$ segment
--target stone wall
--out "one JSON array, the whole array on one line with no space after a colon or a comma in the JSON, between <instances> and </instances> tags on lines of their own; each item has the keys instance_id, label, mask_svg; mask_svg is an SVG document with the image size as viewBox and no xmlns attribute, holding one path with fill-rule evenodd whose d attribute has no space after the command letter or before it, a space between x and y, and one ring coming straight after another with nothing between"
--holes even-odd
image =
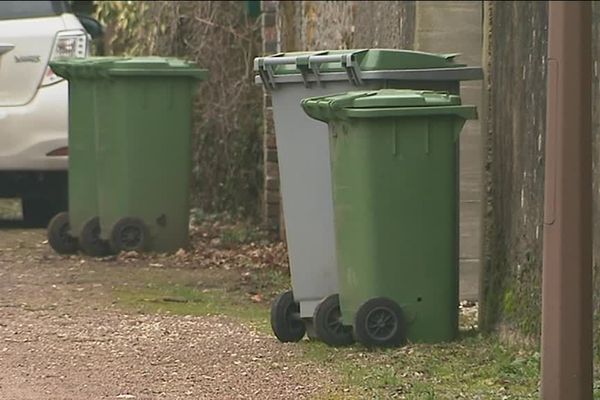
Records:
<instances>
[{"instance_id":1,"label":"stone wall","mask_svg":"<svg viewBox=\"0 0 600 400\"><path fill-rule=\"evenodd\" d=\"M486 2L485 21L485 38L486 94L484 100L487 124L484 131L486 160L485 173L486 209L484 239L483 299L481 321L484 328L508 333L510 337L537 339L540 331L541 309L541 284L543 229L545 124L546 112L546 72L548 13L547 2ZM593 14L593 40L592 44L593 66L593 105L592 126L593 170L594 290L595 356L599 356L600 328L598 321L600 309L600 282L598 278L600 247L600 116L598 60L600 55L600 6L595 1L592 6Z\"/></svg>"},{"instance_id":2,"label":"stone wall","mask_svg":"<svg viewBox=\"0 0 600 400\"><path fill-rule=\"evenodd\" d=\"M540 288L543 232L544 156L547 39L548 2L495 2L486 4L487 27L489 32L485 61L487 82L486 109L487 114L486 141L486 178L487 210L485 229L485 252L483 292L482 323L487 328L502 326L508 331L518 331L538 336L540 326L541 295Z\"/></svg>"},{"instance_id":3,"label":"stone wall","mask_svg":"<svg viewBox=\"0 0 600 400\"><path fill-rule=\"evenodd\" d=\"M268 91L263 89L263 142L264 182L262 204L265 226L277 230L282 219L281 214L279 186L279 173L277 161L277 151L275 134L272 115L271 97ZM278 1L261 1L262 21L262 36L263 38L262 49L263 54L273 54L279 52L280 47L279 36L279 31L277 27L277 19Z\"/></svg>"}]
</instances>

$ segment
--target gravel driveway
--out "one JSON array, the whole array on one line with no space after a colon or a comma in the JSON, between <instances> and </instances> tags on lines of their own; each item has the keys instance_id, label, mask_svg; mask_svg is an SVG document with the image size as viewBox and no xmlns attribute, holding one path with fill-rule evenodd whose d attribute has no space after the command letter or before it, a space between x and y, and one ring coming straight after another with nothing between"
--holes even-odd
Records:
<instances>
[{"instance_id":1,"label":"gravel driveway","mask_svg":"<svg viewBox=\"0 0 600 400\"><path fill-rule=\"evenodd\" d=\"M234 319L222 316L193 317L156 314L138 314L121 310L114 302L110 276L118 269L114 279L122 284L127 282L129 270L138 267L117 261L105 262L91 259L63 258L55 255L44 242L44 230L0 229L0 400L40 399L290 399L323 398L329 393L345 390L338 384L334 373L302 356L302 346L281 344L270 335L258 332Z\"/></svg>"}]
</instances>

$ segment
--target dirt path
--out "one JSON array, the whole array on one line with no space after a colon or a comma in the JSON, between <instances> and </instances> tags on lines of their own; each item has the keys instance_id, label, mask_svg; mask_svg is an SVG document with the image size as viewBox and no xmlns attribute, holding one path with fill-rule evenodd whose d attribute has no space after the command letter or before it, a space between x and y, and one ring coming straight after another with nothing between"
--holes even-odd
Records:
<instances>
[{"instance_id":1,"label":"dirt path","mask_svg":"<svg viewBox=\"0 0 600 400\"><path fill-rule=\"evenodd\" d=\"M63 258L55 255L44 242L44 232L40 230L0 229L0 400L40 399L287 399L318 398L336 385L331 372L301 356L301 346L280 344L271 336L260 333L231 318L220 316L201 317L145 314L124 311L114 304L113 284L135 284L137 265L113 261L108 262L77 257ZM183 273L197 276L200 272L191 270Z\"/></svg>"}]
</instances>

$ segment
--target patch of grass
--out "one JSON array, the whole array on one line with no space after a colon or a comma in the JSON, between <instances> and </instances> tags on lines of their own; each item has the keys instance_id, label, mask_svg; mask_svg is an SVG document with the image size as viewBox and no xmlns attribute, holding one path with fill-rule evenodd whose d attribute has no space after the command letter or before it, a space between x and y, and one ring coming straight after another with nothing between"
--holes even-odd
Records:
<instances>
[{"instance_id":1,"label":"patch of grass","mask_svg":"<svg viewBox=\"0 0 600 400\"><path fill-rule=\"evenodd\" d=\"M435 345L413 344L403 348L383 350L369 350L359 345L343 348L332 348L320 342L303 341L297 344L302 350L303 356L301 362L313 362L328 368L339 376L343 388L333 388L318 399L386 399L390 398L423 400L434 399L484 399L523 400L539 398L538 388L540 356L535 349L504 346L494 336L482 336L473 329L461 332L459 341ZM177 281L171 272L163 282L156 275L135 287L121 286L114 289L120 306L147 313L168 313L180 315L229 315L271 336L268 316L270 299L290 285L286 272L275 269L266 270L241 272L239 282L232 279L232 275L209 270L202 270L202 283L190 279ZM250 299L258 294L260 298L259 304ZM473 322L468 317L462 322Z\"/></svg>"},{"instance_id":2,"label":"patch of grass","mask_svg":"<svg viewBox=\"0 0 600 400\"><path fill-rule=\"evenodd\" d=\"M239 319L262 331L267 331L267 309L265 305L251 302L240 292L232 292L222 288L209 288L193 287L177 284L168 285L164 284L147 284L145 288L118 287L113 291L120 306L144 313L165 313L179 315L225 315Z\"/></svg>"},{"instance_id":3,"label":"patch of grass","mask_svg":"<svg viewBox=\"0 0 600 400\"><path fill-rule=\"evenodd\" d=\"M230 226L224 227L221 233L221 245L225 247L234 247L238 245L261 241L265 239L265 233L254 226L244 223L240 223Z\"/></svg>"},{"instance_id":4,"label":"patch of grass","mask_svg":"<svg viewBox=\"0 0 600 400\"><path fill-rule=\"evenodd\" d=\"M0 199L0 219L9 219L7 220L20 219L22 216L21 207L21 203L19 199Z\"/></svg>"},{"instance_id":5,"label":"patch of grass","mask_svg":"<svg viewBox=\"0 0 600 400\"><path fill-rule=\"evenodd\" d=\"M135 285L119 285L112 289L118 305L124 308L145 313L168 313L178 315L225 315L239 319L262 332L270 334L269 311L270 302L275 296L289 288L289 276L285 271L277 269L266 269L255 271L248 271L242 274L237 282L232 277L239 276L236 272L224 273L210 270L202 271L202 281L193 280L188 276L184 279L178 279L172 274L136 274L135 278L142 280Z\"/></svg>"},{"instance_id":6,"label":"patch of grass","mask_svg":"<svg viewBox=\"0 0 600 400\"><path fill-rule=\"evenodd\" d=\"M468 336L452 343L434 345L414 344L401 349L378 350L370 351L358 345L343 349L332 349L322 344L305 343L304 353L307 358L329 366L340 373L345 383L359 393L358 398L439 399L538 399L539 355L533 349L527 350L506 347L501 345L494 337Z\"/></svg>"},{"instance_id":7,"label":"patch of grass","mask_svg":"<svg viewBox=\"0 0 600 400\"><path fill-rule=\"evenodd\" d=\"M253 294L260 294L268 302L282 292L289 289L290 285L290 277L286 270L280 269L267 269L254 272L249 272L245 277L244 286Z\"/></svg>"}]
</instances>

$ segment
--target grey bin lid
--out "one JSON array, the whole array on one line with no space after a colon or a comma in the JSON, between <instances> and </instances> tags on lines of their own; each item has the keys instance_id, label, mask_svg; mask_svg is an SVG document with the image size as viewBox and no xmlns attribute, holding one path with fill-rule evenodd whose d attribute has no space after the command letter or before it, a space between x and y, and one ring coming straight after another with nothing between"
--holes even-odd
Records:
<instances>
[{"instance_id":1,"label":"grey bin lid","mask_svg":"<svg viewBox=\"0 0 600 400\"><path fill-rule=\"evenodd\" d=\"M332 50L309 52L280 53L265 57L259 57L254 60L254 69L257 75L254 81L258 84L262 83L269 89L275 88L278 83L316 82L327 81L348 81L357 86L361 84L363 80L415 80L446 81L479 80L483 78L483 70L479 67L469 67L455 62L456 54L438 54L407 50L387 49L363 49L361 50Z\"/></svg>"}]
</instances>

